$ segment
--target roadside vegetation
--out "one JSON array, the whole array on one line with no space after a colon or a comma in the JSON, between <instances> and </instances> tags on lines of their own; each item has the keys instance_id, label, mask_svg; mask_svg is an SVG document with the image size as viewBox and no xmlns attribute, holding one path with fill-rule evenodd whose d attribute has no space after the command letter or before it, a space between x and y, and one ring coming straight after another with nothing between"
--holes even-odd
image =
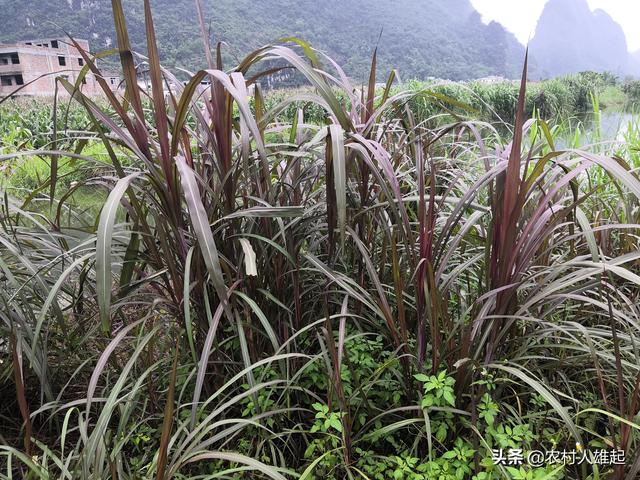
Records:
<instances>
[{"instance_id":1,"label":"roadside vegetation","mask_svg":"<svg viewBox=\"0 0 640 480\"><path fill-rule=\"evenodd\" d=\"M124 98L103 85L106 100L95 103L62 78L58 80L73 100L29 109L1 103L3 199L0 208L0 477L5 478L123 479L154 478L449 480L637 479L639 474L640 327L640 177L640 128L632 121L621 139L588 139L553 118L560 111L578 111L579 103L599 114L598 92L581 86L591 75L526 87L526 60L520 85L451 87L419 84L397 87L393 73L379 88L375 53L367 86L352 85L338 66L300 40L263 47L232 67L208 55L209 70L199 72L184 86L159 64L149 1L144 0L148 48L139 66L149 71L153 87L149 94L139 91L121 3L114 0L114 16L127 92ZM584 451L589 460L577 465L499 465L492 460L496 449ZM276 61L296 69L310 87L274 99L256 86ZM603 449L624 451L625 465L596 464L592 452ZM497 126L482 115L485 104L511 125ZM85 71L99 72L91 56L85 52ZM633 87L613 85L631 98ZM165 97L163 83L177 86ZM547 107L534 103L544 94Z\"/></svg>"}]
</instances>

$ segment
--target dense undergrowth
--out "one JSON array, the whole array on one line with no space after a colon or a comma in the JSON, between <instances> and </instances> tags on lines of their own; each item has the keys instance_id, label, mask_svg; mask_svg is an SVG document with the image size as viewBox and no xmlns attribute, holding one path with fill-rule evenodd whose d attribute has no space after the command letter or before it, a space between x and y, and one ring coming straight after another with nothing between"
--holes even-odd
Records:
<instances>
[{"instance_id":1,"label":"dense undergrowth","mask_svg":"<svg viewBox=\"0 0 640 480\"><path fill-rule=\"evenodd\" d=\"M300 41L262 48L228 71L209 56L210 68L165 97L161 85L174 79L159 64L147 1L148 67L154 88L149 99L140 91L118 0L114 4L119 49L127 86L126 98L106 92L107 105L99 105L59 79L83 110L66 130L56 128L45 137L8 128L25 139L0 157L3 168L17 168L26 157L47 162L35 185L5 191L0 218L0 395L0 475L9 478L144 478L465 479L636 479L640 468L638 444L640 252L638 248L638 130L629 130L629 141L558 150L559 128L537 117L525 122L526 72L515 103L513 134L439 110L420 117L411 102L429 100L442 107L443 95L429 89L394 91L392 77L385 88L376 88L375 55L368 87L355 88L336 65ZM296 68L312 87L267 107L254 73L277 59ZM496 465L493 449L585 451L582 465ZM626 465L597 465L592 453L602 448L625 451ZM72 201L79 188L104 204L98 212ZM301 102L324 113L312 120ZM98 73L91 56L85 54L86 68ZM295 116L280 116L291 105L298 105ZM212 88L199 85L208 76Z\"/></svg>"}]
</instances>

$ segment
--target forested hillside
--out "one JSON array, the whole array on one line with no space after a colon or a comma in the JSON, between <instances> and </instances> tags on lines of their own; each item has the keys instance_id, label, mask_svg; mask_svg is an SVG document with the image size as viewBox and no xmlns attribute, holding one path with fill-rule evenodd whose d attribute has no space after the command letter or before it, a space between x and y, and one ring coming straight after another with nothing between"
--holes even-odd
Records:
<instances>
[{"instance_id":1,"label":"forested hillside","mask_svg":"<svg viewBox=\"0 0 640 480\"><path fill-rule=\"evenodd\" d=\"M379 62L382 73L397 67L403 79L435 77L455 79L475 78L490 75L518 77L525 48L497 22L485 25L468 0L322 0L302 0L295 2L280 0L204 0L207 21L210 25L212 41L226 41L226 58L238 57L255 48L284 36L299 36L328 53L341 64L352 77L360 79L366 76L373 47L380 37ZM89 38L95 51L114 45L110 0L31 0L20 2L0 0L3 18L0 42L60 34L63 29L78 37ZM204 60L194 0L154 0L152 4L163 63L170 67L203 66ZM134 47L143 53L145 48L142 0L124 0Z\"/></svg>"}]
</instances>

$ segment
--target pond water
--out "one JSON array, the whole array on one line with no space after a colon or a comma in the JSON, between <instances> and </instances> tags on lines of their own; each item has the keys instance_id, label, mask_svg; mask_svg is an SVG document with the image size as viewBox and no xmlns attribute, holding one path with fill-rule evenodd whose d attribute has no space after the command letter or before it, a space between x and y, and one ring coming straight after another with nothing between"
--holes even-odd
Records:
<instances>
[{"instance_id":1,"label":"pond water","mask_svg":"<svg viewBox=\"0 0 640 480\"><path fill-rule=\"evenodd\" d=\"M564 139L559 142L561 147L574 146L577 139L583 145L605 142L620 142L625 141L625 136L631 128L636 127L640 122L640 115L631 113L615 111L603 111L598 113L590 112L578 115L567 120L565 127L566 134L561 136Z\"/></svg>"}]
</instances>

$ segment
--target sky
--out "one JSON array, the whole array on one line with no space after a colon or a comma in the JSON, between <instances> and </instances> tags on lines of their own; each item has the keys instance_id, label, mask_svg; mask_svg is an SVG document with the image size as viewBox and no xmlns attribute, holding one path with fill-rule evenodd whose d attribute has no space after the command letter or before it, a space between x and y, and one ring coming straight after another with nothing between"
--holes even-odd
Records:
<instances>
[{"instance_id":1,"label":"sky","mask_svg":"<svg viewBox=\"0 0 640 480\"><path fill-rule=\"evenodd\" d=\"M533 36L538 19L547 0L471 0L472 5L483 15L483 21L488 22L494 20L500 23L508 30L514 33L520 42L526 44L528 39ZM640 29L638 25L640 18L640 0L588 0L591 10L601 9L607 12L624 29L629 50L633 52L640 49Z\"/></svg>"}]
</instances>

